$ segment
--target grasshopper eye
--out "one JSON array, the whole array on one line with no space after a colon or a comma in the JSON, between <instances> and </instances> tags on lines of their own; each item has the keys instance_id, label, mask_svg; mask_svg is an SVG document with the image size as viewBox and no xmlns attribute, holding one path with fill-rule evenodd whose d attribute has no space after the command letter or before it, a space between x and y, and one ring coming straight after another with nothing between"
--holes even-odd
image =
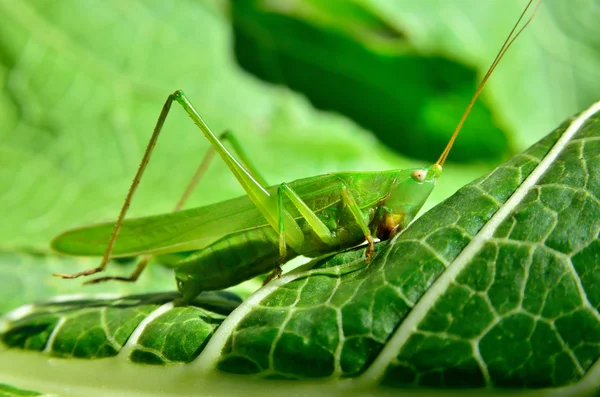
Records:
<instances>
[{"instance_id":1,"label":"grasshopper eye","mask_svg":"<svg viewBox=\"0 0 600 397\"><path fill-rule=\"evenodd\" d=\"M416 170L412 172L411 176L415 181L419 183L423 183L426 177L427 173L427 171L423 170Z\"/></svg>"},{"instance_id":2,"label":"grasshopper eye","mask_svg":"<svg viewBox=\"0 0 600 397\"><path fill-rule=\"evenodd\" d=\"M184 286L184 281L178 278L177 277L176 281L178 289L181 292L183 292Z\"/></svg>"}]
</instances>

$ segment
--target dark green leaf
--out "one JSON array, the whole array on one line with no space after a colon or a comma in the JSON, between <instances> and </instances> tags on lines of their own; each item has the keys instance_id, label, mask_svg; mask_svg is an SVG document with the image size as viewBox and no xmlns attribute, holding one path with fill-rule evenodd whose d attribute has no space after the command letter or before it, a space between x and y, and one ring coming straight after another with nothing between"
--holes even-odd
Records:
<instances>
[{"instance_id":1,"label":"dark green leaf","mask_svg":"<svg viewBox=\"0 0 600 397\"><path fill-rule=\"evenodd\" d=\"M55 357L96 359L123 354L123 348L132 362L152 364L165 364L175 362L188 362L195 358L226 315L240 303L239 299L233 295L222 292L204 294L195 300L193 305L182 307L174 307L169 303L179 296L175 293L154 294L105 299L97 298L61 300L32 306L17 318L8 320L3 326L9 329L2 334L2 343L9 348L43 351ZM137 330L134 341L131 336Z\"/></svg>"},{"instance_id":2,"label":"dark green leaf","mask_svg":"<svg viewBox=\"0 0 600 397\"><path fill-rule=\"evenodd\" d=\"M50 397L54 397L54 395L50 395L27 390L23 390L9 386L10 385L0 384L0 397L22 397L37 396Z\"/></svg>"},{"instance_id":3,"label":"dark green leaf","mask_svg":"<svg viewBox=\"0 0 600 397\"><path fill-rule=\"evenodd\" d=\"M339 112L353 119L377 135L382 142L401 153L429 161L441 153L447 142L447 135L439 132L453 130L477 85L476 71L442 56L421 52L411 40L412 30L406 34L357 2L344 0L295 2L285 6L275 2L241 0L232 2L232 19L234 28L236 57L243 67L267 81L283 84L305 94L317 108ZM453 151L454 161L496 161L508 152L508 139L492 120L490 112L481 101L473 109L470 119ZM486 138L484 143L479 136L484 129Z\"/></svg>"}]
</instances>

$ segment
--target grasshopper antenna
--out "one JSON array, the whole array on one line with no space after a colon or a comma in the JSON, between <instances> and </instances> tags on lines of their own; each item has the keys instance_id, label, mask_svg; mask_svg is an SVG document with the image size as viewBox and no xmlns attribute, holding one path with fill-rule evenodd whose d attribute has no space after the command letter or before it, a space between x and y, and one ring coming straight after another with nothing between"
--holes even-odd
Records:
<instances>
[{"instance_id":1,"label":"grasshopper antenna","mask_svg":"<svg viewBox=\"0 0 600 397\"><path fill-rule=\"evenodd\" d=\"M519 29L519 26L533 3L535 0L529 0L528 4L521 14L491 65L475 92L470 102L462 116L449 141L446 147L437 161L435 165L441 168L445 162L448 155L462 127L474 104L486 83L500 61L508 49L532 20L536 13L540 5L542 0L538 0L531 15Z\"/></svg>"}]
</instances>

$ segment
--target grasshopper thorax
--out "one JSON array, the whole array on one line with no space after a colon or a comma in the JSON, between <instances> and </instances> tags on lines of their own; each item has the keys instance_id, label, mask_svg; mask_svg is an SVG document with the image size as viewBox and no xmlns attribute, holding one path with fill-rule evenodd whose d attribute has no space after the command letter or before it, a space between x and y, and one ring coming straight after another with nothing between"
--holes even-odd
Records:
<instances>
[{"instance_id":1,"label":"grasshopper thorax","mask_svg":"<svg viewBox=\"0 0 600 397\"><path fill-rule=\"evenodd\" d=\"M378 215L376 218L375 227L373 231L380 240L386 240L393 237L407 226L415 217L429 196L433 189L437 180L441 174L442 168L439 164L435 164L427 168L420 168L409 170L400 170L397 177L384 201L380 204Z\"/></svg>"}]
</instances>

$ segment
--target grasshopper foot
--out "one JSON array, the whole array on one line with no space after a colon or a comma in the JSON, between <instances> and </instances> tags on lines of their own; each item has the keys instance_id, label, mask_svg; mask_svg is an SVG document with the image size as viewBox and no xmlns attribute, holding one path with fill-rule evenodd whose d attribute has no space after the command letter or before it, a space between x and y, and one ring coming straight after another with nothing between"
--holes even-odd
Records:
<instances>
[{"instance_id":1,"label":"grasshopper foot","mask_svg":"<svg viewBox=\"0 0 600 397\"><path fill-rule=\"evenodd\" d=\"M129 277L107 276L106 277L102 277L86 281L84 284L85 285L97 284L109 281L135 282L138 278Z\"/></svg>"},{"instance_id":2,"label":"grasshopper foot","mask_svg":"<svg viewBox=\"0 0 600 397\"><path fill-rule=\"evenodd\" d=\"M58 277L60 277L64 279L74 279L82 276L86 276L94 274L103 271L104 269L100 267L97 268L89 269L88 269L81 272L71 274L63 273L53 273L53 276Z\"/></svg>"},{"instance_id":3,"label":"grasshopper foot","mask_svg":"<svg viewBox=\"0 0 600 397\"><path fill-rule=\"evenodd\" d=\"M263 283L263 287L265 285L273 279L276 278L280 278L282 274L282 272L281 265L277 265L277 266L265 279Z\"/></svg>"},{"instance_id":4,"label":"grasshopper foot","mask_svg":"<svg viewBox=\"0 0 600 397\"><path fill-rule=\"evenodd\" d=\"M368 246L365 253L365 261L369 264L371 260L374 256L374 239L371 237L373 236L367 236Z\"/></svg>"}]
</instances>

